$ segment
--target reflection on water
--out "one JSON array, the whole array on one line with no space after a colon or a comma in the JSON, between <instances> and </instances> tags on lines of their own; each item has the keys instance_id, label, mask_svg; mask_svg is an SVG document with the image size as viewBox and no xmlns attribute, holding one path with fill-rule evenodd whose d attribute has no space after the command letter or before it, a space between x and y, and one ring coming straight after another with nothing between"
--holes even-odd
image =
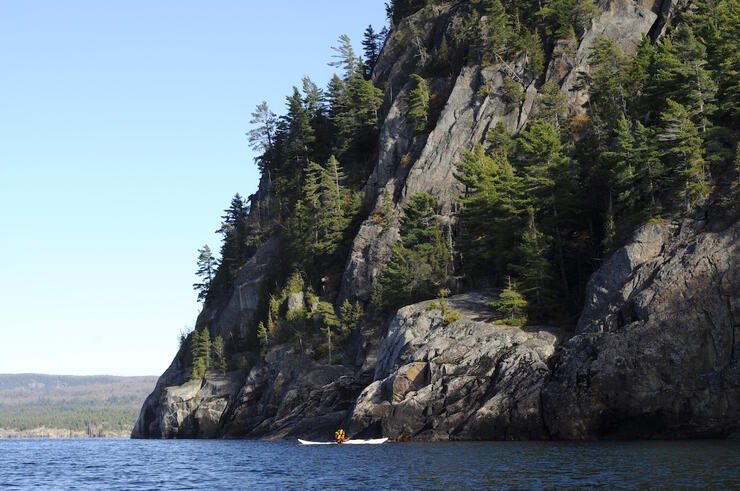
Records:
<instances>
[{"instance_id":1,"label":"reflection on water","mask_svg":"<svg viewBox=\"0 0 740 491\"><path fill-rule=\"evenodd\" d=\"M0 489L19 487L153 489L215 488L426 489L560 488L685 488L706 487L727 489L740 488L740 441L566 443L536 442L439 443L435 444L408 443L373 446L299 446L297 442L227 441L184 441L90 440L0 440Z\"/></svg>"}]
</instances>

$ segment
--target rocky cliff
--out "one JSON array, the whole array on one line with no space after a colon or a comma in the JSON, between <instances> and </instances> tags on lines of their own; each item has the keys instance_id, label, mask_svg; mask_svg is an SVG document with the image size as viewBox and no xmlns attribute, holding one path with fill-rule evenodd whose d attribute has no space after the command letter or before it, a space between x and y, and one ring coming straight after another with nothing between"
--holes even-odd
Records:
<instances>
[{"instance_id":1,"label":"rocky cliff","mask_svg":"<svg viewBox=\"0 0 740 491\"><path fill-rule=\"evenodd\" d=\"M740 223L718 232L702 230L696 235L696 222L677 224L647 224L594 275L588 287L588 301L575 334L545 326L512 327L501 323L486 305L496 294L488 291L459 295L448 299L448 308L461 314L459 319L446 326L439 308L426 301L399 309L388 325L375 362L358 367L317 364L289 347L276 347L245 376L235 371L225 376L209 373L205 380L182 383L180 379L167 379L177 373L177 367L169 368L146 403L133 434L137 437L253 437L324 436L343 424L351 435L383 435L398 439L588 439L599 438L716 437L737 436L740 427L740 272L737 265Z\"/></svg>"},{"instance_id":2,"label":"rocky cliff","mask_svg":"<svg viewBox=\"0 0 740 491\"><path fill-rule=\"evenodd\" d=\"M220 375L209 372L203 381L189 381L177 357L144 405L132 436L144 438L326 436L342 424L350 435L383 435L398 439L576 439L610 437L732 436L740 430L740 368L738 364L740 289L737 265L738 224L715 230L705 221L643 225L592 277L586 292L587 300L575 331L544 326L511 327L502 323L486 305L498 292L486 290L450 297L449 308L459 313L457 321L446 323L438 307L423 302L401 308L389 319L373 315L352 337L344 365L323 365L290 344L272 346L264 358L252 354L244 371ZM384 117L378 144L378 159L364 189L369 211L355 237L344 268L338 300L369 301L375 279L399 236L400 207L415 193L425 191L438 198L442 222L452 226L460 185L453 175L454 163L500 121L513 133L525 126L541 85L526 73L526 59L483 67L476 65L453 66L451 75L432 82L445 100L428 134L417 135L406 121L408 92L414 87L408 75L417 61L418 45L408 41L414 36L433 50L453 27L460 2L446 2L422 10L404 20L391 32L372 79L385 92ZM578 74L589 72L588 57L597 35L611 37L626 53L633 53L644 35L659 35L672 9L670 0L656 3L612 0L600 4L600 12L579 39L556 44L549 59L545 80L559 84L571 115L581 112L589 94L577 87ZM242 269L230 298L208 318L212 331L226 338L241 335L253 319L276 246L268 241ZM520 83L524 97L519 105L507 104L503 90L505 76ZM390 198L392 214L383 225L373 218L387 209Z\"/></svg>"},{"instance_id":3,"label":"rocky cliff","mask_svg":"<svg viewBox=\"0 0 740 491\"><path fill-rule=\"evenodd\" d=\"M703 225L690 220L678 225L648 224L638 231L631 243L621 249L593 276L588 289L588 300L575 335L562 346L553 362L553 374L545 389L542 399L547 425L553 437L573 439L604 437L724 437L740 430L740 280L738 267L740 223L718 233L695 229Z\"/></svg>"}]
</instances>

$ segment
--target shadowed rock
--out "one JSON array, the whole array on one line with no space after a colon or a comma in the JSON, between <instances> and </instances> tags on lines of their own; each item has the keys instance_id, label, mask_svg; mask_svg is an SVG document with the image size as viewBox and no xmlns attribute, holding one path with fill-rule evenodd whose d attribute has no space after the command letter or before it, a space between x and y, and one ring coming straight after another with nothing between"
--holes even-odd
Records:
<instances>
[{"instance_id":1,"label":"shadowed rock","mask_svg":"<svg viewBox=\"0 0 740 491\"><path fill-rule=\"evenodd\" d=\"M544 390L543 403L547 425L553 437L571 439L610 437L646 438L669 437L727 437L740 429L740 272L738 268L740 223L722 232L712 233L694 229L688 220L680 228L649 224L636 233L634 240L616 253L592 279L587 290L588 303L580 320L578 334L563 345L556 358L552 379ZM642 250L642 256L636 261L635 252Z\"/></svg>"}]
</instances>

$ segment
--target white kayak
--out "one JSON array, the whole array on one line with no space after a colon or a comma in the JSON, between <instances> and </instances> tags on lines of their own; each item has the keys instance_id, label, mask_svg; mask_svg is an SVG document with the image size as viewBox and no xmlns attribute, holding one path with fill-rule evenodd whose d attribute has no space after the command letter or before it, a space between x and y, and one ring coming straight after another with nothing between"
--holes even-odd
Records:
<instances>
[{"instance_id":1,"label":"white kayak","mask_svg":"<svg viewBox=\"0 0 740 491\"><path fill-rule=\"evenodd\" d=\"M378 439L355 439L346 441L341 444L344 445L359 445L368 444L373 445L382 444L388 441L388 438L380 438ZM318 442L298 439L299 443L303 445L338 445L338 442Z\"/></svg>"}]
</instances>

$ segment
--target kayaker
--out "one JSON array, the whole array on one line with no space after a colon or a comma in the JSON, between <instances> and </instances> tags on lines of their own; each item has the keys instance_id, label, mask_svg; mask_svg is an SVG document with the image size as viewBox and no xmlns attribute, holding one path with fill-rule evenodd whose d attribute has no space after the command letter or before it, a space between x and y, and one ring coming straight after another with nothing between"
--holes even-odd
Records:
<instances>
[{"instance_id":1,"label":"kayaker","mask_svg":"<svg viewBox=\"0 0 740 491\"><path fill-rule=\"evenodd\" d=\"M337 444L341 444L347 441L346 435L343 429L340 428L340 429L335 432L335 439Z\"/></svg>"}]
</instances>

